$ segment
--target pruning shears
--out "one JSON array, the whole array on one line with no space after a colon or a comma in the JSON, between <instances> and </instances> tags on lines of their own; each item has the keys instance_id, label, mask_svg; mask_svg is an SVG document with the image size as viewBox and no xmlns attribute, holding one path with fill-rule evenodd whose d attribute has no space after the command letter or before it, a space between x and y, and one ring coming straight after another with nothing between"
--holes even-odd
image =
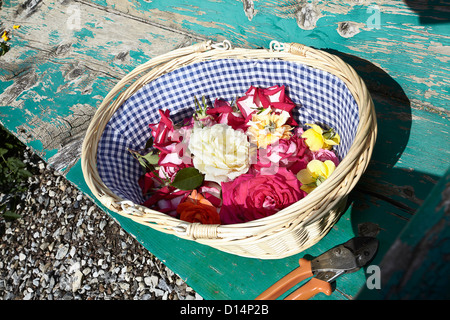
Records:
<instances>
[{"instance_id":1,"label":"pruning shears","mask_svg":"<svg viewBox=\"0 0 450 320\"><path fill-rule=\"evenodd\" d=\"M329 250L312 260L301 258L299 261L300 266L295 269L274 284L256 298L256 300L274 300L298 283L311 277L311 279L305 284L287 296L284 300L308 300L320 292L330 296L332 292L331 283L344 274L355 272L370 262L375 255L378 248L378 240L374 237L364 237L355 237L344 243Z\"/></svg>"}]
</instances>

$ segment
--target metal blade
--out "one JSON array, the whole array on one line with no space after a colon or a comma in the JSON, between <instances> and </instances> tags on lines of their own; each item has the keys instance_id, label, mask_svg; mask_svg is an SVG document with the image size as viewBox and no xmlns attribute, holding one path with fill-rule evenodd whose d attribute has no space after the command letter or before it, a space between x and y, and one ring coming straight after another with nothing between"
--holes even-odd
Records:
<instances>
[{"instance_id":1,"label":"metal blade","mask_svg":"<svg viewBox=\"0 0 450 320\"><path fill-rule=\"evenodd\" d=\"M311 261L311 265L313 273L326 272L333 272L337 276L347 273L355 272L368 263L374 256L378 248L378 239L371 237L355 237L346 242L331 249L322 254Z\"/></svg>"},{"instance_id":2,"label":"metal blade","mask_svg":"<svg viewBox=\"0 0 450 320\"><path fill-rule=\"evenodd\" d=\"M367 264L372 260L376 253L378 249L379 243L378 239L373 237L354 237L342 245L348 249L355 255L357 265L361 268Z\"/></svg>"}]
</instances>

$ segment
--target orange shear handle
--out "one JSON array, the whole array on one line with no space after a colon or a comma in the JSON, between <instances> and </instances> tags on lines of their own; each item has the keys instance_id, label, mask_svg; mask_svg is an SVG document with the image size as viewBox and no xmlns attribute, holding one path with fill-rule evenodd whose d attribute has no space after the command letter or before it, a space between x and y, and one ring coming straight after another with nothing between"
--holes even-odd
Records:
<instances>
[{"instance_id":1,"label":"orange shear handle","mask_svg":"<svg viewBox=\"0 0 450 320\"><path fill-rule=\"evenodd\" d=\"M332 292L332 289L330 283L316 278L313 278L301 287L286 297L285 300L307 300L311 298L317 294L317 293L321 292L329 296Z\"/></svg>"},{"instance_id":2,"label":"orange shear handle","mask_svg":"<svg viewBox=\"0 0 450 320\"><path fill-rule=\"evenodd\" d=\"M311 267L311 263L308 259L301 258L299 261L300 266L278 281L258 296L255 300L274 300L298 283L308 278L313 276ZM313 278L300 288L295 291L286 298L286 300L306 300L312 297L316 294L320 292L330 295L332 290L331 286L328 282Z\"/></svg>"}]
</instances>

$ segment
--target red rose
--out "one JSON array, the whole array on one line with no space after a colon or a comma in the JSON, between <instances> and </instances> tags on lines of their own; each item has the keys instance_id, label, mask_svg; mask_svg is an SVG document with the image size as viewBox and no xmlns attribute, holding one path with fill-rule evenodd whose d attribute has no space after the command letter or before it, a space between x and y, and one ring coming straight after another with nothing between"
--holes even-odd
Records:
<instances>
[{"instance_id":1,"label":"red rose","mask_svg":"<svg viewBox=\"0 0 450 320\"><path fill-rule=\"evenodd\" d=\"M307 194L299 188L301 185L296 176L285 168L279 168L278 172L274 175L248 174L244 174L232 181L228 182L222 183L222 189L223 203L220 213L222 224L228 224L241 223L269 216L294 203L303 198Z\"/></svg>"},{"instance_id":2,"label":"red rose","mask_svg":"<svg viewBox=\"0 0 450 320\"><path fill-rule=\"evenodd\" d=\"M151 195L142 205L147 207L167 214L174 217L178 214L176 211L179 204L185 200L189 195L190 191L179 190L173 187L169 186L164 186L156 191L151 193Z\"/></svg>"},{"instance_id":3,"label":"red rose","mask_svg":"<svg viewBox=\"0 0 450 320\"><path fill-rule=\"evenodd\" d=\"M291 113L295 105L289 97L285 93L285 86L280 86L276 85L268 88L259 88L252 86L247 91L244 96L238 99L236 103L246 121L250 120L252 114L262 108L266 108L270 106L275 109L284 110L288 112L292 115ZM293 126L297 125L291 115L289 125Z\"/></svg>"},{"instance_id":4,"label":"red rose","mask_svg":"<svg viewBox=\"0 0 450 320\"><path fill-rule=\"evenodd\" d=\"M214 118L214 122L222 124L226 124L230 126L235 130L242 129L244 132L246 129L246 122L244 118L240 113L234 112L230 104L226 100L220 99L216 99L214 104L214 108L206 110L206 113Z\"/></svg>"},{"instance_id":5,"label":"red rose","mask_svg":"<svg viewBox=\"0 0 450 320\"><path fill-rule=\"evenodd\" d=\"M160 110L159 111L161 118L159 123L149 125L150 129L152 130L153 144L157 149L164 149L168 145L173 143L172 135L174 130L173 122L170 118L170 111L168 110L164 111Z\"/></svg>"}]
</instances>

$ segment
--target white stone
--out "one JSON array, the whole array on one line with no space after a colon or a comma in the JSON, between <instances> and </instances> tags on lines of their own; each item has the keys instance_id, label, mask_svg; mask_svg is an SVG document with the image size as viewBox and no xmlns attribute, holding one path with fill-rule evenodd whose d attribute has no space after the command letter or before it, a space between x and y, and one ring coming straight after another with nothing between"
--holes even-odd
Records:
<instances>
[{"instance_id":1,"label":"white stone","mask_svg":"<svg viewBox=\"0 0 450 320\"><path fill-rule=\"evenodd\" d=\"M72 279L73 280L72 285L72 292L74 292L78 290L81 286L83 275L83 274L80 270L76 270L74 275Z\"/></svg>"},{"instance_id":2,"label":"white stone","mask_svg":"<svg viewBox=\"0 0 450 320\"><path fill-rule=\"evenodd\" d=\"M157 276L153 275L152 276L143 278L146 285L153 288L156 287L159 281L159 278Z\"/></svg>"},{"instance_id":3,"label":"white stone","mask_svg":"<svg viewBox=\"0 0 450 320\"><path fill-rule=\"evenodd\" d=\"M80 268L80 264L81 263L77 262L73 264L72 264L69 269L69 273L71 273L75 271L78 271Z\"/></svg>"},{"instance_id":4,"label":"white stone","mask_svg":"<svg viewBox=\"0 0 450 320\"><path fill-rule=\"evenodd\" d=\"M119 285L121 289L121 290L126 291L128 291L130 287L130 285L128 283L122 282L120 283L119 284Z\"/></svg>"},{"instance_id":5,"label":"white stone","mask_svg":"<svg viewBox=\"0 0 450 320\"><path fill-rule=\"evenodd\" d=\"M60 247L57 252L55 258L59 260L63 259L67 254L69 250L69 246L67 245L63 245L65 246Z\"/></svg>"}]
</instances>

